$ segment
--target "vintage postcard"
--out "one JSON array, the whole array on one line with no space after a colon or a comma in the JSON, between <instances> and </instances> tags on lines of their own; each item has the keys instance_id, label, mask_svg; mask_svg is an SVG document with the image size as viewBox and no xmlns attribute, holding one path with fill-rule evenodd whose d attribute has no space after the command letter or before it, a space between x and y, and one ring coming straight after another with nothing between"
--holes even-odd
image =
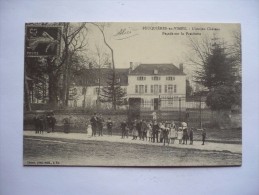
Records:
<instances>
[{"instance_id":1,"label":"vintage postcard","mask_svg":"<svg viewBox=\"0 0 259 195\"><path fill-rule=\"evenodd\" d=\"M240 24L222 23L167 23L155 22L151 23L101 22L62 23L25 23L24 69L24 118L23 141L23 163L27 166L168 166L242 166L242 103L241 28Z\"/></svg>"}]
</instances>

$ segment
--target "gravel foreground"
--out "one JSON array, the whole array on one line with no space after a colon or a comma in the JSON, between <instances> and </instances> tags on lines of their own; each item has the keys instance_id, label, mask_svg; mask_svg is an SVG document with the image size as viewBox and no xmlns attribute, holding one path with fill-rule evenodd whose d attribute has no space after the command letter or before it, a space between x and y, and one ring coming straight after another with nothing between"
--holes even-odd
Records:
<instances>
[{"instance_id":1,"label":"gravel foreground","mask_svg":"<svg viewBox=\"0 0 259 195\"><path fill-rule=\"evenodd\" d=\"M109 136L97 137L92 137L82 134L46 133L42 135L26 131L28 132L24 132L24 165L35 166L141 166L223 166L240 166L242 162L242 144L229 144L207 143L203 146L200 142L194 142L194 145L182 145L177 143L164 146L160 143L154 143L138 140L122 139L118 136L108 137Z\"/></svg>"}]
</instances>

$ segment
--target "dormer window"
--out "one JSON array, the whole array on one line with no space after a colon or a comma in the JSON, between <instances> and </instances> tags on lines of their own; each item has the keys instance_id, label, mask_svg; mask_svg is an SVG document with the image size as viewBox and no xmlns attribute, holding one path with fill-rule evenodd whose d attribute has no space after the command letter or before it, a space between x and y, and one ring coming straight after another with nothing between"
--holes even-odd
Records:
<instances>
[{"instance_id":1,"label":"dormer window","mask_svg":"<svg viewBox=\"0 0 259 195\"><path fill-rule=\"evenodd\" d=\"M170 81L175 80L175 77L169 76L165 78L167 79L165 80L172 80Z\"/></svg>"},{"instance_id":2,"label":"dormer window","mask_svg":"<svg viewBox=\"0 0 259 195\"><path fill-rule=\"evenodd\" d=\"M156 80L156 81L160 80L160 77L156 76L154 76L153 75L152 80Z\"/></svg>"},{"instance_id":3,"label":"dormer window","mask_svg":"<svg viewBox=\"0 0 259 195\"><path fill-rule=\"evenodd\" d=\"M154 69L154 74L157 75L158 74L158 70L156 69Z\"/></svg>"},{"instance_id":4,"label":"dormer window","mask_svg":"<svg viewBox=\"0 0 259 195\"><path fill-rule=\"evenodd\" d=\"M138 79L136 80L146 80L146 77L140 76L136 78Z\"/></svg>"}]
</instances>

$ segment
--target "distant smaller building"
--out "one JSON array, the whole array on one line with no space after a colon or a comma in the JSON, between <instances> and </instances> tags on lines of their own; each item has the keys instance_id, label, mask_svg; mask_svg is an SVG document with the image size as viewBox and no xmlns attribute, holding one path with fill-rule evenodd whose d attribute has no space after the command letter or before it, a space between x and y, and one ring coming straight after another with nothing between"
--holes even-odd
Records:
<instances>
[{"instance_id":1,"label":"distant smaller building","mask_svg":"<svg viewBox=\"0 0 259 195\"><path fill-rule=\"evenodd\" d=\"M98 69L92 68L81 72L75 79L75 83L70 87L69 107L96 107L98 103L98 97L100 97L101 90L102 90L104 86L107 86L107 82L108 78L112 73L112 69L104 68ZM116 69L116 80L120 85L125 92L127 93L128 80L127 74L128 76L128 69ZM111 103L101 103L102 107L111 107Z\"/></svg>"}]
</instances>

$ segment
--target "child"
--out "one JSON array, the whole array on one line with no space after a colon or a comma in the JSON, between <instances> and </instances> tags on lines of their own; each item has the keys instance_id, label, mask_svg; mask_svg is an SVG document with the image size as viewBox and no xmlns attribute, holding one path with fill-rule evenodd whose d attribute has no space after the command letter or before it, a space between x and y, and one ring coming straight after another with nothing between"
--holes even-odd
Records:
<instances>
[{"instance_id":1,"label":"child","mask_svg":"<svg viewBox=\"0 0 259 195\"><path fill-rule=\"evenodd\" d=\"M113 121L112 123L111 118L108 118L107 125L108 135L111 135L112 137L112 133Z\"/></svg>"},{"instance_id":2,"label":"child","mask_svg":"<svg viewBox=\"0 0 259 195\"><path fill-rule=\"evenodd\" d=\"M183 135L182 127L179 127L178 130L178 134L177 139L179 140L179 144L181 144L182 143Z\"/></svg>"},{"instance_id":3,"label":"child","mask_svg":"<svg viewBox=\"0 0 259 195\"><path fill-rule=\"evenodd\" d=\"M152 139L152 128L150 123L148 123L147 128L147 135L149 143L151 141L152 141L151 137Z\"/></svg>"},{"instance_id":4,"label":"child","mask_svg":"<svg viewBox=\"0 0 259 195\"><path fill-rule=\"evenodd\" d=\"M169 132L169 143L171 141L174 145L174 142L177 137L176 127L174 123L174 121L171 125Z\"/></svg>"},{"instance_id":5,"label":"child","mask_svg":"<svg viewBox=\"0 0 259 195\"><path fill-rule=\"evenodd\" d=\"M92 136L92 128L91 124L88 124L87 127L87 134L91 136Z\"/></svg>"}]
</instances>

